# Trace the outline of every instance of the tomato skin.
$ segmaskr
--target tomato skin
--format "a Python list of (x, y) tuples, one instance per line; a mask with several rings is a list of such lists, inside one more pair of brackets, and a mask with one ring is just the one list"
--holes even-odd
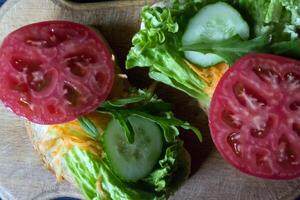
[(10, 33), (4, 40), (0, 48), (0, 90), (0, 98), (5, 105), (18, 115), (36, 123), (43, 124), (54, 124), (67, 122), (75, 119), (80, 116), (94, 111), (108, 96), (112, 88), (114, 80), (114, 63), (113, 56), (108, 45), (100, 35), (84, 25), (67, 21), (45, 21), (24, 26)]
[[(267, 54), (249, 54), (238, 60), (224, 75), (219, 82), (212, 99), (209, 111), (209, 125), (214, 143), (220, 153), (225, 160), (239, 170), (247, 174), (263, 178), (286, 180), (296, 178), (300, 176), (300, 125), (298, 122), (300, 115), (298, 108), (300, 108), (299, 97), (300, 87), (298, 87), (298, 83), (300, 71), (300, 61), (278, 56)], [(254, 97), (256, 106), (251, 107), (252, 104), (248, 102), (238, 93), (242, 91), (251, 95), (249, 97)], [(296, 81), (292, 84), (289, 82), (287, 77), (291, 72)], [(253, 124), (264, 124), (262, 129), (253, 128)], [(257, 66), (263, 66), (258, 70)]]

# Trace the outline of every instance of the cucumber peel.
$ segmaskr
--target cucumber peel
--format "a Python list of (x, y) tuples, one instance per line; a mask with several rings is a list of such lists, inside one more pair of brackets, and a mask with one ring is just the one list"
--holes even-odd
[[(249, 38), (249, 27), (246, 21), (242, 17), (238, 11), (228, 4), (223, 2), (217, 2), (217, 3), (208, 5), (199, 10), (197, 14), (192, 18), (191, 18), (185, 31), (182, 38), (182, 45), (185, 46), (190, 45), (195, 43), (206, 42), (214, 42), (223, 41), (228, 39), (238, 34), (244, 40)], [(226, 60), (221, 56), (216, 54), (210, 53), (199, 52), (191, 51), (185, 51), (184, 53), (186, 58), (191, 62), (202, 67), (207, 67), (212, 66)]]

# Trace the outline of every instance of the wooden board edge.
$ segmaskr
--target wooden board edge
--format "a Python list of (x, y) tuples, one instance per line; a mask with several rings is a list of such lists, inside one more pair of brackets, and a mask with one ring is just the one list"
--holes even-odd
[(111, 1), (86, 3), (79, 3), (73, 2), (66, 0), (52, 0), (53, 2), (54, 3), (67, 8), (75, 10), (94, 10), (106, 8), (120, 8), (136, 6), (151, 5), (156, 2), (158, 1), (156, 0), (119, 0)]

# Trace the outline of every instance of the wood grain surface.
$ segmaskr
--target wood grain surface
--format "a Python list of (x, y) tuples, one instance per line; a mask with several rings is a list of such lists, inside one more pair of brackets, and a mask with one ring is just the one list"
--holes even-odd
[[(165, 100), (173, 103), (175, 112), (177, 116), (189, 121), (201, 129), (205, 136), (204, 144), (198, 144), (189, 132), (185, 132), (182, 137), (185, 141), (186, 147), (192, 155), (192, 168), (193, 174), (190, 178), (171, 199), (176, 200), (292, 200), (300, 194), (300, 179), (288, 181), (275, 181), (259, 179), (245, 175), (234, 169), (223, 160), (215, 149), (209, 135), (206, 116), (198, 107), (196, 101), (177, 91), (161, 84), (157, 92)], [(154, 3), (156, 0), (132, 1), (116, 1), (99, 3), (83, 4), (72, 3), (61, 0), (9, 0), (0, 10), (0, 42), (10, 32), (26, 24), (47, 20), (68, 20), (92, 26), (100, 30), (110, 44), (118, 59), (120, 66), (124, 67), (124, 60), (130, 46), (130, 42), (133, 35), (139, 28), (139, 12), (142, 5)], [(23, 120), (17, 117), (0, 104), (0, 198), (11, 200), (29, 200), (33, 199), (44, 200), (64, 196), (81, 198), (79, 192), (67, 182), (57, 183), (53, 175), (43, 167), (32, 147), (25, 131)], [(144, 70), (135, 70), (128, 72), (132, 84), (140, 86), (147, 86), (150, 82)]]

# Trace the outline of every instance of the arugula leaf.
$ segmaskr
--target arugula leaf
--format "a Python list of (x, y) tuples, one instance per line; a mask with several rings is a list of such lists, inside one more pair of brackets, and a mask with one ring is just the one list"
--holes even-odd
[[(202, 136), (199, 130), (196, 128), (192, 126), (187, 122), (184, 122), (176, 118), (170, 113), (167, 114), (167, 116), (155, 116), (139, 110), (129, 109), (131, 110), (121, 109), (116, 109), (118, 110), (103, 108), (99, 108), (98, 111), (105, 112), (109, 112), (113, 114), (114, 116), (117, 112), (119, 116), (120, 117), (115, 119), (119, 120), (129, 142), (133, 143), (134, 139), (132, 135), (134, 134), (133, 130), (131, 130), (132, 132), (128, 129), (128, 124), (123, 122), (125, 121), (129, 121), (127, 119), (129, 116), (136, 115), (150, 120), (156, 123), (162, 128), (165, 139), (167, 142), (171, 142), (175, 140), (175, 139), (179, 134), (179, 130), (178, 132), (177, 127), (180, 127), (189, 130), (193, 131), (200, 141), (202, 141)], [(132, 128), (130, 124), (131, 129), (133, 129)], [(127, 133), (125, 131), (126, 129)]]
[(198, 138), (198, 139), (201, 143), (203, 140), (202, 134), (201, 133), (198, 129), (193, 126), (192, 127), (189, 123), (185, 122), (182, 126), (181, 124), (181, 128), (188, 130), (192, 130)]
[(111, 108), (112, 109), (106, 108), (102, 108), (104, 109), (100, 109), (101, 111), (108, 112), (112, 114), (114, 119), (118, 120), (126, 136), (128, 142), (131, 144), (134, 142), (134, 132), (133, 128), (130, 123), (128, 119), (129, 116), (131, 116), (127, 113), (117, 109)]
[(91, 137), (96, 140), (99, 139), (100, 133), (99, 135), (99, 131), (98, 131), (96, 126), (94, 124), (89, 118), (82, 116), (78, 118), (78, 120), (80, 124), (80, 125), (89, 135)]
[(180, 127), (189, 130), (193, 131), (193, 132), (198, 138), (201, 143), (202, 139), (202, 135), (198, 129), (192, 126), (187, 122), (184, 122), (174, 117), (172, 113), (167, 113), (168, 116), (164, 117), (153, 116), (146, 113), (140, 112), (135, 112), (135, 114), (153, 121), (154, 122), (156, 122), (163, 130), (164, 135), (167, 142), (170, 142), (175, 140), (175, 136), (176, 138), (179, 134), (177, 127)]
[(182, 47), (181, 50), (186, 51), (197, 51), (203, 53), (213, 53), (219, 55), (225, 59), (229, 64), (233, 64), (235, 61), (237, 59), (248, 53), (253, 52), (264, 52), (268, 50), (267, 45), (270, 44), (271, 38), (269, 35), (260, 36), (251, 40), (243, 40), (237, 35), (229, 39), (222, 41), (214, 42), (210, 41), (187, 45)]
[(114, 108), (129, 107), (133, 107), (137, 110), (141, 110), (150, 113), (162, 113), (167, 112), (171, 110), (171, 106), (170, 104), (163, 101), (153, 94), (153, 92), (149, 90), (138, 90), (132, 92), (131, 96), (121, 99), (106, 101), (100, 106), (103, 108)]
[(299, 60), (300, 56), (300, 39), (298, 39), (294, 41), (286, 41), (275, 43), (271, 46), (272, 52), (276, 54), (291, 56), (291, 57), (298, 58)]
[(113, 100), (109, 101), (105, 101), (102, 106), (103, 107), (110, 106), (117, 107), (121, 107), (125, 106), (129, 104), (137, 103), (148, 100), (150, 101), (153, 95), (150, 92), (142, 90), (138, 90), (135, 94), (135, 95), (127, 97), (127, 98)]
[(161, 100), (157, 100), (155, 101), (151, 101), (146, 104), (136, 107), (136, 109), (150, 114), (159, 115), (170, 111), (172, 106), (170, 106), (172, 105)]
[[(112, 114), (115, 119), (119, 121), (123, 129), (127, 139), (129, 143), (134, 143), (134, 132), (132, 126), (128, 120), (128, 116), (137, 115), (146, 119), (148, 119), (158, 124), (162, 128), (165, 139), (168, 143), (174, 141), (179, 134), (177, 127), (179, 127), (193, 131), (200, 141), (202, 141), (202, 137), (200, 131), (196, 128), (192, 126), (187, 122), (184, 122), (174, 117), (171, 111), (170, 105), (165, 103), (154, 95), (150, 96), (150, 94), (146, 91), (139, 91), (139, 93), (145, 93), (143, 100), (139, 99), (139, 105), (137, 105), (133, 108), (127, 109), (126, 106), (132, 103), (131, 99), (134, 99), (134, 95), (128, 98), (120, 99), (120, 102), (124, 102), (122, 106), (113, 104), (107, 102), (97, 109), (97, 111), (104, 112), (108, 112)], [(163, 107), (163, 112), (156, 107)], [(150, 110), (152, 112), (146, 112)], [(136, 95), (139, 96), (139, 94)]]

